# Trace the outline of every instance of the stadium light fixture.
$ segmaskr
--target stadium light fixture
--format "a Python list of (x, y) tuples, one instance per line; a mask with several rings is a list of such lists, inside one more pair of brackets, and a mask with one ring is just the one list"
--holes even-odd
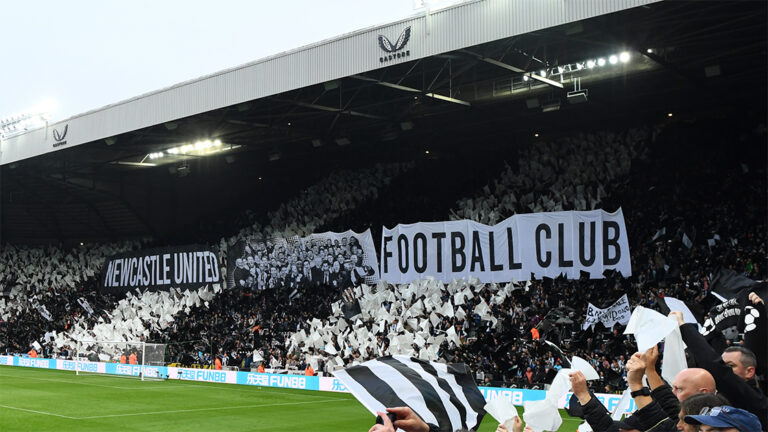
[(540, 76), (545, 77), (547, 76), (547, 71), (543, 69), (540, 72)]
[(625, 51), (621, 53), (620, 52), (619, 59), (622, 63), (626, 63), (629, 62), (630, 58), (630, 53)]
[(669, 117), (673, 117), (673, 112), (672, 114), (671, 112), (666, 115)]
[(601, 67), (606, 65), (606, 60), (603, 58), (599, 58), (597, 61), (597, 65)]
[(27, 131), (39, 128), (44, 126), (48, 123), (50, 110), (55, 105), (51, 102), (48, 102), (22, 113), (13, 115), (0, 119), (0, 136), (5, 138), (23, 133)]
[(614, 65), (618, 63), (618, 56), (614, 55), (610, 55), (609, 58), (609, 63), (613, 65)]
[(425, 150), (425, 154), (429, 155), (430, 153), (430, 151), (429, 150)]
[(651, 48), (649, 48), (645, 51), (649, 54), (655, 53), (653, 52), (655, 51)]
[(587, 68), (592, 69), (595, 67), (596, 63), (594, 60), (588, 60), (587, 63)]
[(208, 139), (204, 140), (200, 140), (193, 143), (188, 143), (184, 144), (164, 150), (150, 153), (146, 157), (153, 160), (164, 158), (175, 158), (187, 156), (207, 156), (212, 154), (234, 149), (240, 146), (230, 145), (225, 146), (219, 139), (213, 140)]

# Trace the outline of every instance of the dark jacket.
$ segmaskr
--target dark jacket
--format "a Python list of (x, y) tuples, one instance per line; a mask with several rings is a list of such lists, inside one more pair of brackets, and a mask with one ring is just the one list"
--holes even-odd
[(671, 387), (666, 383), (651, 391), (651, 395), (654, 400), (658, 402), (662, 409), (666, 412), (667, 416), (676, 422), (678, 421), (678, 415), (680, 411), (680, 402), (674, 394)]
[[(652, 403), (632, 414), (632, 423), (638, 426), (637, 429), (646, 432), (677, 432), (676, 423), (678, 422), (669, 418), (658, 402), (654, 400)], [(594, 396), (584, 407), (584, 412), (585, 418), (595, 432), (619, 432), (618, 426), (614, 423), (607, 410)]]
[(640, 426), (638, 429), (645, 432), (677, 432), (676, 421), (669, 418), (667, 414), (659, 403), (655, 400), (649, 404), (636, 412), (632, 415)]
[(707, 342), (704, 336), (700, 334), (695, 324), (684, 324), (680, 328), (683, 339), (697, 365), (711, 373), (715, 380), (717, 391), (729, 400), (734, 407), (744, 409), (758, 416), (764, 430), (768, 428), (768, 400), (762, 392), (733, 373), (732, 368), (723, 362), (721, 357)]
[[(592, 429), (597, 432), (619, 432), (619, 430), (612, 419), (609, 412), (601, 402), (593, 395), (588, 403), (582, 406), (583, 410), (583, 417), (589, 424)], [(572, 402), (576, 400), (574, 395)]]

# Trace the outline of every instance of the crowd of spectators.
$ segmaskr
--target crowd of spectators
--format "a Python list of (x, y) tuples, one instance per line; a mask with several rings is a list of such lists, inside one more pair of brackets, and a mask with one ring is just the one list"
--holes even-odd
[(6, 244), (0, 248), (0, 351), (5, 352), (26, 352), (35, 342), (39, 352), (54, 353), (51, 335), (69, 330), (75, 322), (95, 324), (114, 303), (114, 298), (97, 294), (98, 275), (106, 258), (113, 254), (139, 248), (145, 242), (131, 241), (111, 244), (85, 245), (69, 249), (54, 246), (42, 247), (31, 247)]
[[(749, 161), (760, 158), (758, 134), (747, 134), (740, 145), (758, 157), (705, 157), (723, 150), (722, 137), (697, 125), (684, 125), (586, 134), (531, 145), (494, 181), (471, 198), (460, 199), (449, 216), (493, 224), (519, 212), (623, 208), (629, 230), (633, 269), (631, 279), (608, 273), (603, 280), (546, 280), (500, 286), (460, 280), (448, 285), (425, 279), (418, 288), (383, 284), (375, 286), (319, 284), (296, 297), (288, 287), (238, 283), (234, 289), (199, 292), (173, 292), (163, 297), (137, 295), (121, 302), (94, 295), (93, 279), (107, 251), (59, 256), (58, 250), (11, 250), (2, 260), (12, 268), (0, 272), (16, 294), (0, 300), (0, 316), (6, 325), (0, 327), (4, 351), (25, 352), (33, 342), (48, 342), (49, 351), (57, 344), (42, 335), (53, 330), (73, 337), (114, 335), (120, 322), (125, 322), (121, 336), (169, 343), (168, 362), (213, 364), (217, 357), (226, 365), (252, 369), (258, 364), (275, 369), (301, 369), (308, 364), (322, 372), (390, 353), (406, 353), (427, 359), (465, 362), (487, 385), (543, 388), (573, 354), (589, 360), (601, 378), (589, 383), (590, 389), (603, 392), (623, 389), (626, 385), (626, 365), (635, 349), (634, 340), (622, 334), (624, 327), (581, 329), (588, 302), (603, 308), (626, 293), (632, 305), (654, 307), (664, 295), (696, 303), (708, 295), (709, 284), (717, 268), (728, 268), (755, 279), (766, 279), (765, 221), (765, 167)], [(224, 253), (239, 241), (254, 238), (285, 238), (312, 233), (375, 199), (392, 180), (413, 166), (391, 165), (333, 175), (272, 212), (268, 224), (253, 224), (219, 245)], [(34, 270), (40, 262), (67, 263), (74, 268)], [(158, 311), (142, 306), (153, 302), (174, 307)], [(76, 301), (82, 296), (95, 310), (91, 315)], [(54, 320), (48, 323), (36, 305), (45, 306)], [(711, 146), (708, 152), (694, 151), (703, 142)], [(29, 271), (47, 275), (45, 280), (31, 278)], [(16, 255), (27, 256), (18, 266)], [(353, 288), (342, 297), (342, 288)]]

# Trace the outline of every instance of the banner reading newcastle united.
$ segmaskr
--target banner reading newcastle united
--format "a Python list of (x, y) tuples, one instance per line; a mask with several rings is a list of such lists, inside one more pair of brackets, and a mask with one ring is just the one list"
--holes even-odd
[(375, 284), (379, 279), (376, 254), (370, 230), (360, 233), (349, 231), (341, 233), (329, 232), (311, 235), (307, 237), (275, 238), (266, 239), (255, 236), (238, 242), (228, 249), (228, 285), (254, 290), (275, 289), (286, 289), (291, 298), (300, 296), (303, 290), (321, 286), (331, 286), (341, 290), (364, 283)]
[(392, 229), (383, 228), (380, 259), (382, 278), (391, 283), (407, 283), (429, 275), (446, 283), (453, 279), (475, 277), (484, 283), (559, 277), (562, 273), (573, 280), (579, 278), (581, 271), (587, 272), (594, 279), (602, 278), (605, 270), (616, 269), (625, 277), (631, 276), (630, 256), (626, 229), (622, 211), (618, 209), (614, 214), (602, 210), (584, 211), (569, 211), (515, 215), (492, 227), (469, 220), (399, 225)]
[(127, 292), (135, 288), (157, 290), (176, 288), (196, 288), (206, 284), (217, 283), (221, 280), (217, 254), (207, 247), (194, 245), (170, 248), (162, 248), (122, 253), (110, 257), (105, 263), (102, 270), (102, 285), (105, 291), (117, 293)]

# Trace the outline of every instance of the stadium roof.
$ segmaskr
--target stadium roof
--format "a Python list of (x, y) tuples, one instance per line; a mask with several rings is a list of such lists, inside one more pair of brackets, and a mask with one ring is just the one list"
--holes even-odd
[[(248, 199), (266, 206), (279, 201), (283, 191), (299, 188), (325, 168), (358, 165), (360, 159), (409, 159), (423, 150), (419, 145), (404, 147), (404, 143), (439, 142), (452, 152), (465, 151), (466, 143), (535, 130), (563, 131), (576, 127), (596, 127), (657, 114), (659, 110), (697, 110), (720, 106), (765, 110), (766, 3), (762, 2), (660, 2), (635, 0), (623, 2), (515, 1), (486, 0), (463, 3), (447, 9), (364, 30), (180, 84), (99, 109), (2, 141), (2, 237), (3, 241), (115, 239), (188, 230), (199, 217), (248, 207), (233, 203)], [(566, 95), (577, 85), (588, 90), (588, 102), (576, 104)], [(610, 60), (624, 51), (632, 58), (628, 62), (589, 67), (591, 61)], [(274, 178), (291, 166), (293, 174), (267, 186), (258, 186), (261, 176)], [(210, 197), (205, 210), (195, 198), (203, 195)], [(542, 107), (560, 107), (554, 112), (542, 112)]]
[[(622, 2), (545, 0), (525, 1), (476, 0), (420, 16), (409, 18), (379, 27), (365, 29), (179, 84), (85, 113), (3, 141), (0, 163), (5, 164), (159, 124), (342, 78), (382, 69), (390, 65), (417, 60), (521, 34), (655, 2), (660, 0), (627, 0)], [(63, 140), (56, 140), (53, 130), (65, 136)], [(327, 109), (338, 110), (339, 106), (328, 106)], [(395, 45), (401, 36), (402, 47)], [(380, 40), (390, 44), (385, 47)]]

